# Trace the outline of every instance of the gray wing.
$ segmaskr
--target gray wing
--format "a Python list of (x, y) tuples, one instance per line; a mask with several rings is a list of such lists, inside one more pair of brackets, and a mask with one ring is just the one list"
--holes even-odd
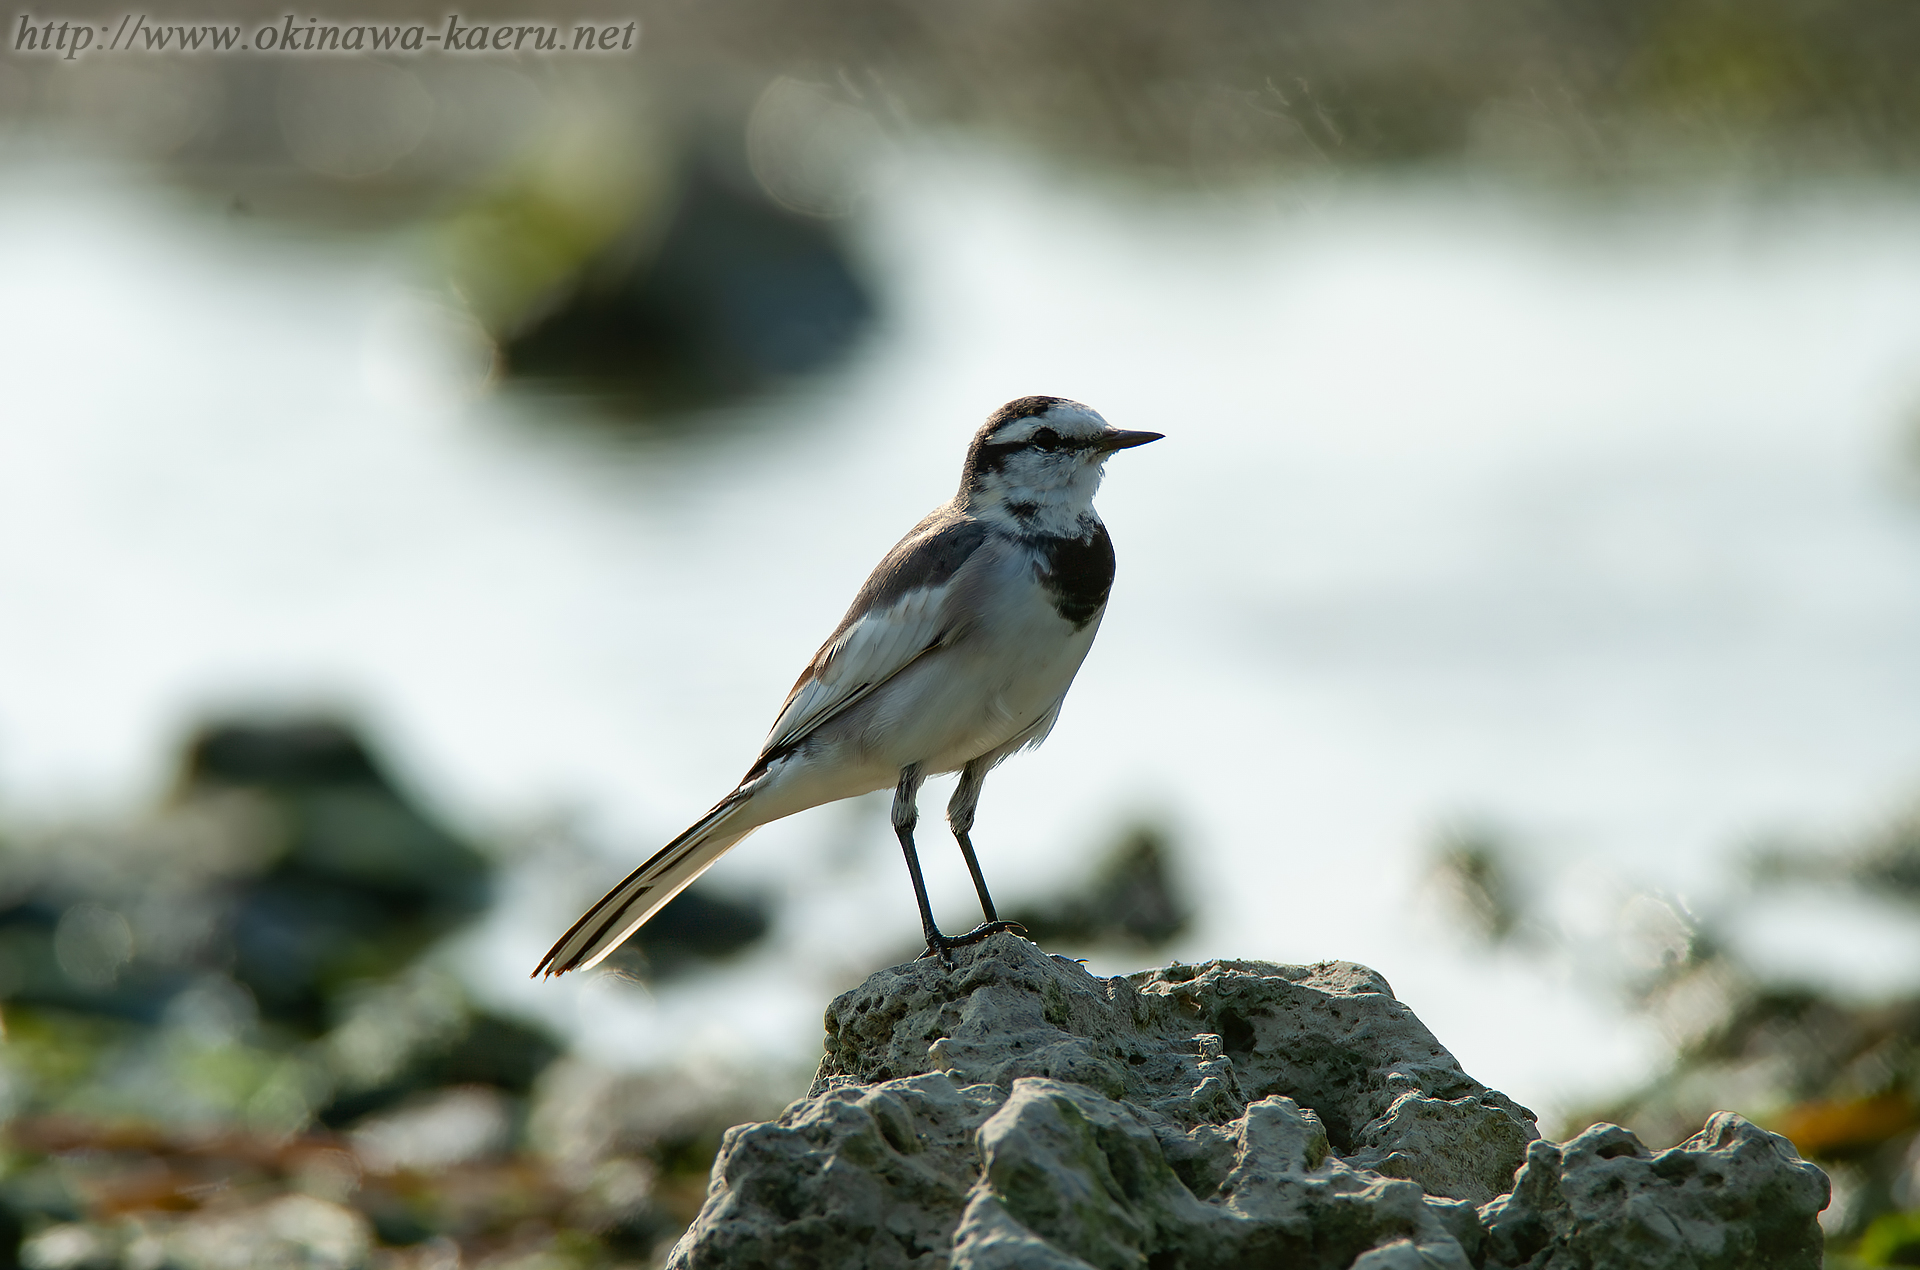
[(953, 641), (963, 632), (967, 616), (950, 603), (959, 584), (957, 576), (986, 540), (987, 528), (944, 507), (919, 524), (888, 553), (862, 587), (845, 617), (797, 681), (770, 733), (761, 756), (766, 757), (795, 746), (822, 725), (851, 707), (923, 656)]

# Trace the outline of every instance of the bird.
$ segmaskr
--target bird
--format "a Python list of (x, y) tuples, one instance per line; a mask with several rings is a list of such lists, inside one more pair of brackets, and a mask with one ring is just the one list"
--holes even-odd
[[(1018, 927), (998, 918), (970, 837), (985, 777), (1003, 759), (1044, 741), (1102, 622), (1115, 570), (1113, 542), (1092, 504), (1107, 460), (1113, 453), (1164, 438), (1162, 433), (1116, 429), (1092, 408), (1063, 397), (1018, 397), (992, 412), (970, 441), (957, 494), (910, 530), (872, 571), (841, 621), (798, 677), (751, 769), (730, 793), (599, 900), (558, 940), (532, 973), (545, 978), (597, 965), (747, 834), (773, 821), (826, 803), (893, 788), (891, 820), (913, 887), (929, 956), (952, 966), (951, 950)], [(914, 842), (918, 792), (926, 777), (960, 772), (946, 816), (976, 889), (985, 921), (963, 935), (945, 936), (936, 924)]]

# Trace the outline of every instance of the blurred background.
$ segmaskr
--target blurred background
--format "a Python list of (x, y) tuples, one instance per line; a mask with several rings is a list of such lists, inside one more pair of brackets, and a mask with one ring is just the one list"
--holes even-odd
[[(310, 54), (23, 48), (47, 21), (116, 29), (119, 10), (10, 13), (0, 46), (0, 1016), (0, 1266), (653, 1266), (697, 1209), (719, 1132), (805, 1091), (828, 998), (918, 949), (914, 910), (881, 797), (824, 808), (756, 834), (601, 972), (537, 984), (526, 973), (578, 912), (739, 778), (796, 673), (886, 547), (952, 489), (970, 431), (1011, 396), (1057, 393), (1168, 441), (1112, 463), (1100, 504), (1121, 558), (1105, 628), (1049, 744), (993, 775), (974, 836), (1003, 911), (1102, 975), (1215, 956), (1372, 964), (1476, 1076), (1535, 1108), (1550, 1136), (1608, 1117), (1664, 1148), (1728, 1107), (1786, 1134), (1834, 1174), (1833, 1265), (1920, 1265), (1920, 88), (1920, 13), (1890, 0), (1547, 0), (1521, 7), (1373, 0), (941, 6), (870, 0), (581, 9), (541, 0), (460, 21), (635, 28), (623, 52)], [(975, 909), (931, 786), (922, 849), (942, 922), (963, 928)], [(287, 17), (220, 1), (146, 22), (257, 28)], [(448, 16), (402, 0), (377, 22), (443, 32)]]

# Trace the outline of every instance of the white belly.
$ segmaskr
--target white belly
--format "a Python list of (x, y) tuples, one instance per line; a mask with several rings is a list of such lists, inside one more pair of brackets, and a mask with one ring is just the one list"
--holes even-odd
[(900, 675), (899, 692), (889, 692), (861, 734), (861, 747), (897, 770), (917, 762), (930, 774), (953, 771), (1019, 737), (1054, 710), (1070, 686), (1088, 651), (1099, 626), (1099, 615), (1078, 629), (1059, 615), (1037, 585), (985, 627), (989, 630), (919, 662)]

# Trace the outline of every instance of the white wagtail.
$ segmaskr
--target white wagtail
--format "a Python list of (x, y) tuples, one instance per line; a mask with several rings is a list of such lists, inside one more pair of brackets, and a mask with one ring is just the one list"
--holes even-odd
[[(753, 829), (811, 807), (893, 786), (892, 820), (913, 883), (929, 954), (947, 960), (948, 950), (1010, 927), (998, 919), (969, 836), (986, 773), (1010, 754), (1044, 740), (1100, 625), (1116, 565), (1110, 537), (1091, 505), (1108, 456), (1161, 438), (1162, 433), (1116, 430), (1088, 406), (1056, 397), (1028, 395), (991, 414), (968, 448), (959, 492), (910, 531), (875, 568), (839, 625), (799, 677), (754, 765), (735, 789), (588, 910), (546, 955), (533, 973), (553, 975), (597, 964)], [(913, 840), (918, 789), (927, 775), (962, 772), (947, 815), (984, 909), (985, 922), (961, 937), (944, 936), (935, 923)]]

